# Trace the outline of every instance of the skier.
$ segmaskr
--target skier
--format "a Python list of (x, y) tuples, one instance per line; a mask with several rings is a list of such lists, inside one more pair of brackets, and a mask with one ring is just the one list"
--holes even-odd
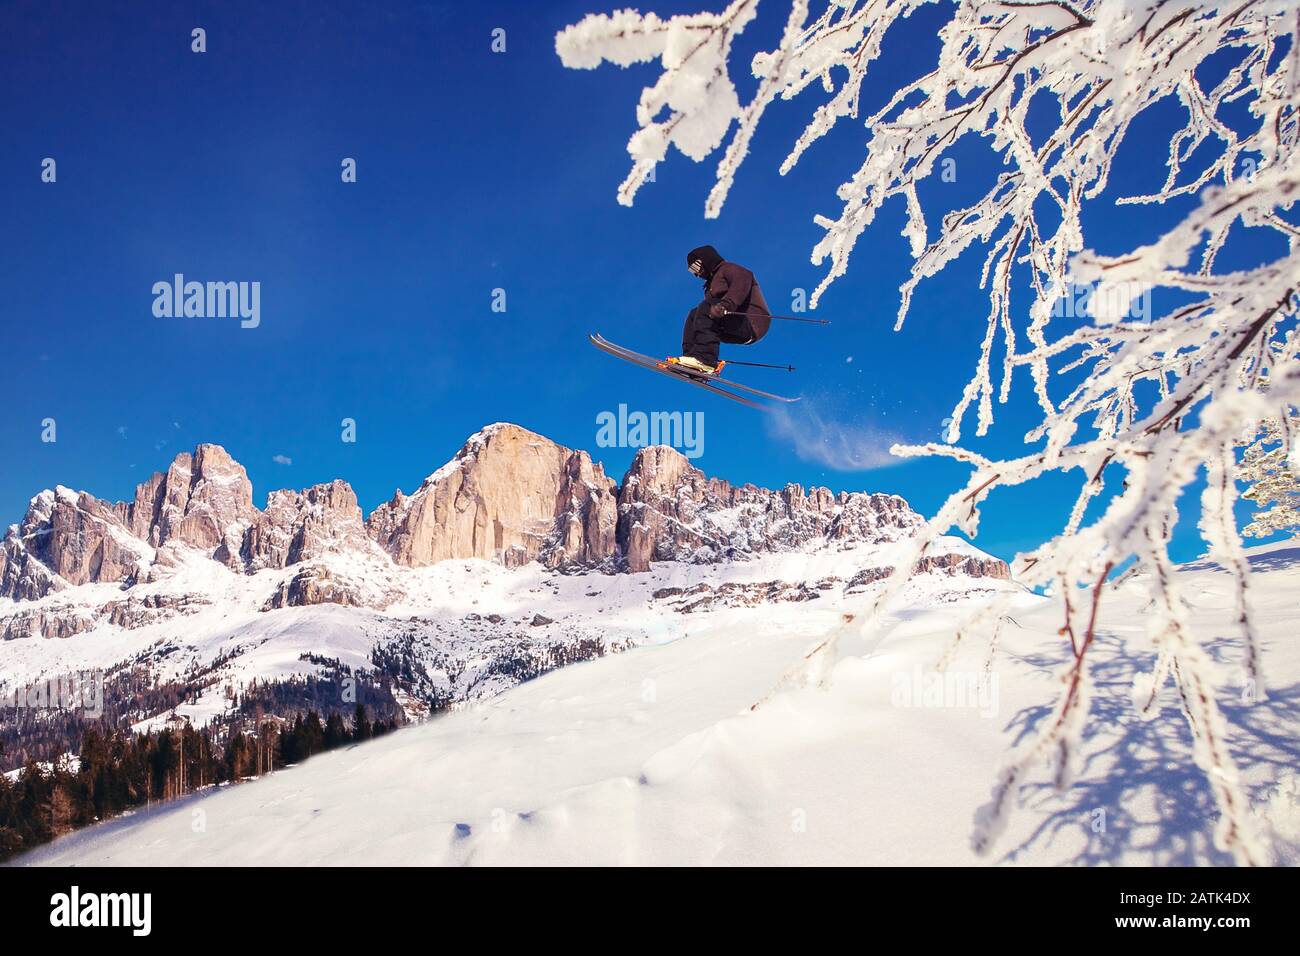
[(725, 261), (712, 246), (706, 245), (692, 250), (687, 256), (688, 271), (704, 280), (704, 300), (687, 315), (683, 331), (682, 355), (675, 360), (677, 364), (699, 374), (714, 375), (719, 364), (719, 346), (722, 341), (731, 344), (751, 344), (758, 341), (768, 332), (771, 322), (770, 312), (752, 272), (739, 264)]

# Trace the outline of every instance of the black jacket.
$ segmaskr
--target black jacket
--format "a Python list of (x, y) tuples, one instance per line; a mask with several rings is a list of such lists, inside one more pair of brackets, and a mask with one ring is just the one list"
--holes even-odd
[(692, 250), (687, 256), (688, 265), (697, 259), (702, 263), (701, 274), (704, 281), (706, 299), (721, 302), (728, 312), (746, 313), (756, 341), (764, 336), (770, 328), (770, 313), (760, 288), (752, 272), (741, 265), (725, 261), (712, 246), (703, 246)]

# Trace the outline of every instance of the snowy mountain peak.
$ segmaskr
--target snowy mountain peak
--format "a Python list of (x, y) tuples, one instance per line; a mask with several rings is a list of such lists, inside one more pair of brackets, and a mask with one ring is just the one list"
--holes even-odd
[(678, 452), (666, 446), (651, 446), (638, 451), (620, 489), (618, 539), (630, 571), (645, 571), (653, 561), (671, 560), (701, 563), (742, 559), (755, 554), (892, 542), (917, 530), (924, 522), (899, 496), (833, 492), (821, 486), (807, 490), (792, 482), (778, 492), (748, 484), (736, 487), (721, 479), (708, 477)]
[(267, 568), (281, 568), (333, 553), (378, 551), (368, 536), (355, 493), (347, 482), (337, 479), (327, 483), (315, 485), (300, 492), (286, 489), (270, 492), (265, 510), (257, 514), (245, 534), (240, 552), (243, 563), (251, 571)]
[(569, 449), (515, 424), (497, 423), (475, 433), (446, 465), (434, 472), (410, 498), (399, 495), (371, 514), (367, 525), (371, 535), (400, 565), (422, 566), (453, 558), (486, 558), (513, 567), (537, 560), (550, 567), (599, 564), (614, 555), (615, 485), (586, 452)]
[(134, 534), (157, 548), (173, 540), (192, 546), (228, 564), (236, 562), (243, 532), (258, 513), (252, 501), (252, 487), (244, 468), (219, 444), (199, 444), (193, 453), (179, 453), (165, 473), (159, 472), (137, 487), (134, 502), (118, 504), (118, 513)]
[[(924, 521), (897, 495), (842, 493), (790, 484), (778, 491), (708, 477), (676, 450), (662, 445), (639, 449), (620, 485), (585, 451), (570, 449), (518, 425), (499, 421), (476, 432), (409, 497), (400, 491), (365, 519), (351, 487), (340, 478), (302, 490), (273, 490), (263, 511), (255, 507), (247, 471), (220, 445), (202, 443), (138, 486), (133, 501), (110, 504), (60, 485), (33, 498), (23, 521), (11, 527), (0, 548), (0, 596), (26, 602), (85, 584), (117, 584), (123, 590), (168, 577), (195, 561), (212, 561), (242, 575), (300, 565), (296, 586), (277, 590), (271, 606), (316, 602), (368, 604), (376, 593), (387, 603), (394, 589), (373, 583), (402, 567), (423, 567), (454, 559), (483, 559), (514, 568), (536, 561), (547, 569), (645, 572), (654, 562), (725, 563), (767, 554), (886, 544), (912, 534)], [(316, 565), (342, 557), (367, 571), (342, 574)], [(990, 558), (973, 573), (1005, 578), (1005, 564)]]

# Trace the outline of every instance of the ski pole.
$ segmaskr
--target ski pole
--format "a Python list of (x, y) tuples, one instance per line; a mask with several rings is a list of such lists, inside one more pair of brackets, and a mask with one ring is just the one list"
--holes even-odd
[(740, 365), (745, 366), (770, 368), (786, 370), (791, 372), (795, 371), (795, 367), (791, 365), (787, 365), (760, 363), (735, 360), (728, 359), (724, 361), (726, 365)]
[(802, 317), (775, 315), (764, 315), (756, 313), (736, 312), (727, 312), (726, 315), (735, 315), (749, 317), (767, 318), (780, 320), (804, 322), (806, 323), (826, 325), (830, 324), (830, 320), (825, 320)]

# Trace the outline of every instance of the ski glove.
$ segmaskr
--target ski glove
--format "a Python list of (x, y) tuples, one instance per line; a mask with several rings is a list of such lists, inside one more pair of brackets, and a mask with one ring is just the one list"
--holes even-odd
[(716, 319), (722, 317), (729, 311), (726, 305), (722, 302), (717, 302), (712, 305), (709, 310), (709, 316)]

